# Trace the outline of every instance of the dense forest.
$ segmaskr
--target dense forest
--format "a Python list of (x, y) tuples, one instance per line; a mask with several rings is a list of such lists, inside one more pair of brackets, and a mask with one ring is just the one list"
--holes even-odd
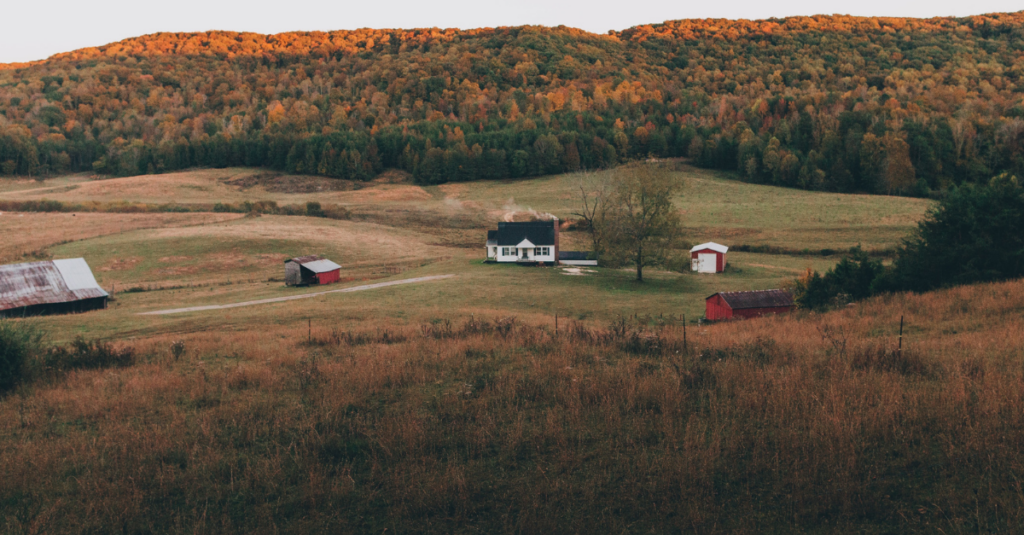
[(598, 35), (569, 28), (524, 27), (470, 30), (368, 30), (267, 35), (225, 32), (150, 35), (63, 54), (30, 65), (0, 65), (0, 174), (39, 176), (87, 170), (112, 175), (155, 173), (192, 167), (259, 166), (288, 172), (364, 180), (391, 166), (407, 170), (421, 183), (529, 176), (605, 166), (643, 157), (691, 157), (698, 166), (736, 171), (750, 181), (813, 189), (925, 195), (964, 183), (983, 182), (1001, 171), (1024, 175), (1024, 12), (960, 18), (910, 19), (825, 16), (750, 21), (680, 20)]

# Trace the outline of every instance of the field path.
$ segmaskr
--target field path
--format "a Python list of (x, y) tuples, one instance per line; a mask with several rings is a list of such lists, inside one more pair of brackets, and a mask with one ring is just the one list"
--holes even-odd
[(211, 310), (217, 310), (295, 300), (315, 297), (327, 294), (351, 292), (367, 290), (391, 286), (431, 281), (455, 277), (454, 274), (421, 277), (363, 285), (334, 290), (291, 296), (274, 298), (220, 305), (201, 306), (155, 311), (141, 313), (137, 315), (162, 315)]

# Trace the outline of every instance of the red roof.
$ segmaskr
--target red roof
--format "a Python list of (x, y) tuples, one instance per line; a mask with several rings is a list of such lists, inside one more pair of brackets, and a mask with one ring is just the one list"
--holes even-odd
[(731, 309), (773, 308), (786, 307), (791, 307), (795, 304), (792, 296), (788, 291), (777, 289), (770, 290), (731, 292), (720, 292), (707, 297), (706, 300), (714, 297), (719, 294)]

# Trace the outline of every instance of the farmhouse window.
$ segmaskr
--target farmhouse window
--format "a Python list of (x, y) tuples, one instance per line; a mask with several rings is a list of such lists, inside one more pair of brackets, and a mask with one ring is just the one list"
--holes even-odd
[(535, 250), (535, 255), (538, 256), (546, 256), (550, 255), (550, 247), (540, 247)]
[(502, 255), (505, 256), (512, 256), (516, 255), (515, 249), (513, 248), (507, 247), (503, 247), (502, 250)]

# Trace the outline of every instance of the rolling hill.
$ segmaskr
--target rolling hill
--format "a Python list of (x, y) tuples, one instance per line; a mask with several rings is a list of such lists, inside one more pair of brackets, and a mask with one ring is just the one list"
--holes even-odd
[(491, 178), (522, 177), (609, 166), (632, 158), (686, 156), (702, 167), (735, 170), (752, 182), (834, 191), (927, 194), (1005, 171), (1024, 173), (1024, 12), (961, 18), (907, 19), (824, 16), (763, 20), (681, 20), (598, 35), (564, 27), (538, 27), (301, 32), (273, 35), (224, 32), (149, 35), (58, 55), (34, 64), (0, 66), (0, 174), (38, 176), (86, 170), (109, 175), (134, 175), (200, 167), (251, 166), (365, 181), (389, 167), (405, 169), (423, 184)]

